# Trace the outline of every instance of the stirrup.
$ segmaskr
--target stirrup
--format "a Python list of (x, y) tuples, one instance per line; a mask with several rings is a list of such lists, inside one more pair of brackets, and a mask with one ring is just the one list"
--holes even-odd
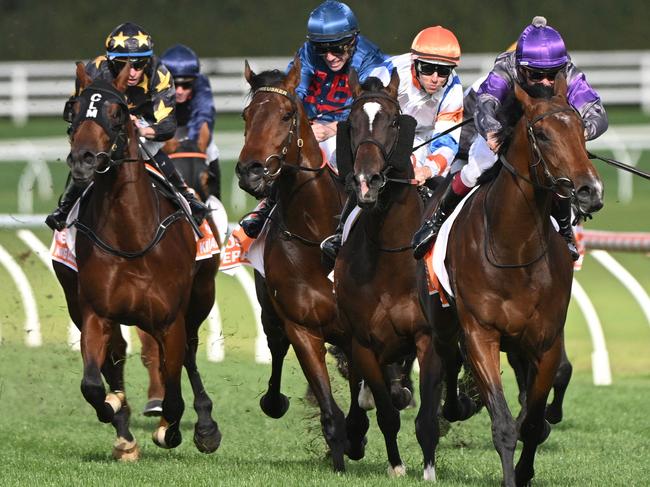
[(326, 238), (321, 242), (320, 247), (321, 251), (328, 257), (335, 261), (342, 244), (342, 237), (341, 233), (336, 233)]

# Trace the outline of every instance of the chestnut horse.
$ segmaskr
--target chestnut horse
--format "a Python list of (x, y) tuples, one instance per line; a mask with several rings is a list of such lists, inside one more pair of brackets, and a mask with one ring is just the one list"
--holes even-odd
[[(417, 438), (423, 452), (424, 480), (435, 480), (435, 451), (439, 437), (437, 416), (441, 393), (441, 360), (430, 325), (421, 307), (416, 282), (416, 261), (412, 258), (410, 241), (413, 233), (419, 228), (423, 204), (417, 188), (410, 156), (412, 151), (416, 120), (407, 115), (401, 115), (397, 97), (399, 77), (394, 69), (389, 85), (385, 88), (378, 78), (369, 78), (361, 87), (353, 71), (349, 83), (355, 100), (347, 124), (340, 124), (337, 159), (340, 167), (347, 165), (353, 166), (350, 182), (361, 210), (337, 258), (335, 268), (335, 288), (340, 317), (351, 337), (347, 350), (350, 359), (372, 391), (377, 409), (377, 421), (384, 436), (392, 476), (405, 475), (405, 469), (398, 450), (397, 435), (400, 428), (400, 415), (392, 400), (390, 391), (391, 381), (386, 372), (386, 366), (416, 353), (420, 367), (420, 408), (415, 422)], [(447, 408), (458, 410), (459, 419), (465, 419), (472, 411), (468, 397), (462, 405), (457, 395), (458, 360), (453, 365), (452, 383), (447, 386)], [(349, 126), (349, 140), (343, 143), (344, 132)], [(343, 149), (346, 145), (349, 149), (345, 155)]]
[[(548, 435), (550, 428), (544, 417), (546, 402), (561, 360), (563, 345), (563, 330), (571, 294), (573, 264), (564, 241), (551, 225), (550, 214), (554, 198), (571, 198), (580, 215), (587, 215), (603, 207), (603, 185), (596, 170), (588, 159), (580, 116), (566, 101), (566, 79), (560, 73), (556, 78), (552, 95), (547, 98), (532, 98), (516, 84), (512, 134), (502, 133), (501, 169), (496, 178), (480, 187), (461, 210), (450, 232), (445, 262), (470, 363), (483, 401), (491, 417), (493, 442), (501, 460), (505, 486), (527, 485), (534, 475), (534, 458), (538, 446)], [(504, 396), (500, 366), (500, 349), (523, 365), (525, 373), (525, 403), (517, 421), (513, 419)], [(439, 297), (428, 297), (422, 271), (419, 276), (421, 295), (434, 325), (439, 331), (454, 325), (440, 318)], [(524, 443), (520, 458), (514, 468), (514, 452), (518, 437)]]
[[(80, 211), (77, 222), (76, 254), (78, 273), (56, 262), (53, 267), (64, 290), (70, 316), (80, 330), (83, 365), (82, 394), (95, 410), (100, 421), (113, 424), (117, 433), (113, 454), (118, 459), (133, 460), (139, 457), (139, 447), (129, 428), (130, 408), (125, 396), (123, 372), (126, 355), (126, 344), (120, 333), (119, 324), (136, 324), (154, 337), (161, 350), (160, 362), (165, 391), (161, 421), (153, 436), (154, 442), (163, 448), (173, 448), (181, 443), (180, 421), (184, 410), (180, 381), (182, 366), (186, 366), (195, 396), (194, 405), (198, 415), (194, 438), (197, 448), (204, 452), (213, 452), (219, 447), (221, 436), (217, 424), (211, 417), (212, 403), (205, 391), (195, 361), (198, 327), (208, 314), (214, 302), (214, 279), (218, 266), (218, 256), (195, 263), (196, 243), (191, 227), (174, 205), (153, 188), (143, 160), (139, 157), (136, 130), (130, 118), (125, 96), (129, 70), (128, 64), (112, 84), (101, 80), (91, 81), (82, 64), (77, 63), (77, 82), (82, 92), (74, 103), (68, 161), (73, 179), (82, 182), (93, 180), (93, 187)], [(102, 373), (110, 389), (107, 395), (102, 378)]]
[[(333, 398), (329, 376), (325, 361), (325, 342), (343, 346), (346, 341), (337, 314), (331, 281), (327, 277), (327, 270), (321, 262), (320, 242), (335, 231), (336, 223), (335, 216), (341, 212), (343, 188), (324, 165), (321, 152), (295, 89), (300, 81), (300, 61), (296, 59), (292, 68), (286, 75), (276, 70), (255, 74), (246, 62), (245, 77), (251, 87), (251, 99), (243, 114), (245, 122), (245, 142), (236, 167), (240, 188), (259, 198), (273, 191), (278, 203), (268, 223), (264, 252), (264, 279), (256, 273), (258, 298), (262, 307), (262, 319), (272, 357), (272, 369), (268, 390), (260, 400), (260, 406), (267, 415), (276, 418), (283, 416), (289, 406), (288, 399), (280, 391), (282, 365), (289, 346), (293, 348), (320, 408), (322, 432), (330, 449), (334, 470), (345, 470), (344, 453), (354, 459), (362, 458), (364, 451), (364, 426), (360, 426), (361, 434), (355, 434), (356, 426), (349, 424)], [(350, 384), (357, 382), (353, 372), (350, 378)]]

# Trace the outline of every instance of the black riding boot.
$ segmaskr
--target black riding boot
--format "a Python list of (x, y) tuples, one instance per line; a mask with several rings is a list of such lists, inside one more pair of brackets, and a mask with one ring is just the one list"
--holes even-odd
[(576, 244), (571, 223), (571, 201), (568, 199), (558, 199), (553, 206), (552, 216), (555, 218), (559, 227), (558, 233), (563, 237), (567, 244), (572, 260), (577, 261), (580, 256)]
[(209, 162), (208, 167), (208, 189), (209, 193), (213, 195), (221, 201), (221, 174), (219, 162), (219, 158), (214, 160)]
[(260, 201), (259, 206), (254, 211), (247, 215), (240, 221), (240, 225), (247, 236), (254, 239), (258, 237), (264, 226), (264, 225), (276, 203), (275, 199), (271, 196), (268, 196)]
[(454, 192), (450, 183), (442, 196), (434, 213), (430, 219), (425, 220), (420, 229), (414, 235), (412, 241), (415, 259), (421, 259), (427, 252), (435, 240), (439, 231), (443, 224), (459, 203), (463, 199), (464, 195), (460, 195)]
[(88, 185), (87, 183), (78, 183), (71, 179), (68, 185), (61, 196), (59, 202), (59, 206), (50, 214), (46, 218), (45, 223), (53, 230), (61, 231), (65, 228), (67, 217), (77, 199), (81, 196)]
[(210, 209), (201, 202), (189, 188), (183, 178), (167, 155), (161, 149), (153, 158), (169, 182), (178, 190), (188, 203), (194, 220), (200, 225), (205, 218), (210, 213)]
[(334, 234), (324, 239), (321, 243), (320, 247), (322, 252), (328, 257), (333, 260), (335, 260), (342, 245), (342, 235), (345, 222), (350, 214), (357, 204), (357, 201), (355, 193), (350, 193), (342, 209), (339, 222)]

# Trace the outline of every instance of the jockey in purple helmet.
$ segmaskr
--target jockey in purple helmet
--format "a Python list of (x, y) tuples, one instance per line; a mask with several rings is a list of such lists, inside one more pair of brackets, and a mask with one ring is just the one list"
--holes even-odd
[[(298, 51), (301, 64), (301, 81), (295, 92), (303, 102), (307, 116), (311, 119), (317, 118), (312, 125), (313, 132), (328, 161), (335, 167), (335, 155), (337, 123), (348, 118), (349, 110), (342, 108), (350, 104), (352, 95), (348, 83), (349, 68), (354, 68), (362, 83), (374, 68), (379, 66), (388, 58), (382, 51), (359, 32), (358, 22), (354, 13), (345, 3), (333, 0), (326, 0), (310, 13), (307, 24), (307, 40)], [(255, 211), (240, 222), (243, 229), (248, 236), (255, 238), (260, 231), (273, 205), (272, 199), (268, 198), (261, 202)], [(287, 71), (293, 67), (293, 60), (288, 66)]]
[[(480, 175), (497, 162), (498, 145), (496, 135), (503, 128), (496, 115), (506, 98), (511, 95), (515, 82), (534, 95), (552, 89), (556, 74), (561, 71), (565, 75), (567, 83), (567, 101), (582, 116), (585, 140), (591, 140), (603, 134), (608, 126), (607, 116), (598, 94), (588, 83), (585, 76), (571, 61), (562, 38), (558, 31), (547, 25), (545, 17), (535, 17), (531, 25), (527, 26), (518, 39), (516, 50), (499, 54), (492, 70), (477, 91), (477, 101), (474, 113), (475, 124), (480, 137), (475, 138), (469, 150), (467, 165), (454, 175), (431, 219), (427, 220), (414, 236), (413, 241), (415, 258), (421, 258), (430, 247), (446, 218), (463, 198), (475, 185)], [(571, 224), (571, 203), (569, 199), (557, 200), (552, 213), (559, 225), (559, 232), (566, 240), (572, 257), (576, 260), (579, 256), (575, 245)]]

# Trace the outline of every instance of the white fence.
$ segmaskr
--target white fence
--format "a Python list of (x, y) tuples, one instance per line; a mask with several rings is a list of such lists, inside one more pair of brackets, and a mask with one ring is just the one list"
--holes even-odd
[[(0, 117), (9, 117), (18, 125), (25, 124), (29, 117), (60, 115), (65, 101), (72, 91), (75, 70), (73, 61), (0, 62)], [(585, 73), (589, 81), (598, 92), (606, 105), (639, 105), (646, 113), (650, 113), (650, 50), (636, 51), (605, 51), (601, 52), (581, 51), (571, 53), (573, 60)], [(211, 80), (216, 109), (221, 112), (239, 112), (243, 108), (248, 87), (243, 78), (244, 58), (207, 58), (202, 60), (202, 70)], [(464, 85), (468, 86), (475, 80), (489, 71), (497, 53), (487, 54), (464, 54), (458, 71)], [(271, 69), (285, 69), (290, 57), (249, 58), (252, 68), (256, 71)]]

